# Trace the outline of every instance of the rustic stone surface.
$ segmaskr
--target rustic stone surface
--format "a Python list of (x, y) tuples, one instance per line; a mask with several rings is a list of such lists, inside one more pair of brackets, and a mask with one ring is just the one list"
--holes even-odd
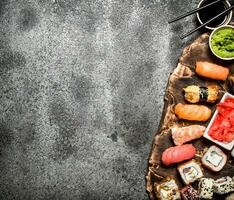
[(105, 0), (0, 0), (0, 7), (0, 157), (0, 198), (5, 200), (14, 199), (20, 200), (33, 199), (91, 200), (104, 199), (135, 199), (139, 200), (149, 198), (145, 189), (145, 175), (147, 171), (147, 162), (153, 138), (159, 124), (163, 107), (163, 99), (169, 75), (176, 65), (183, 48), (197, 37), (198, 33), (181, 41), (178, 36), (197, 26), (195, 14), (186, 18), (179, 22), (169, 25), (166, 20), (195, 7), (198, 0), (133, 0), (129, 1)]

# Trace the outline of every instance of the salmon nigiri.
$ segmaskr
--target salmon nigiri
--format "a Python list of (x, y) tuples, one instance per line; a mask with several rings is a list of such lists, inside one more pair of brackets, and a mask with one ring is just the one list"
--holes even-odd
[(163, 164), (167, 166), (172, 164), (182, 162), (182, 161), (190, 159), (194, 157), (196, 153), (196, 151), (195, 147), (191, 144), (185, 144), (181, 146), (177, 146), (171, 147), (165, 150), (162, 155), (162, 160)]
[(184, 119), (192, 121), (206, 121), (210, 118), (211, 114), (211, 110), (207, 107), (202, 105), (182, 104), (180, 103), (175, 106), (175, 113), (179, 119)]
[(206, 129), (206, 127), (199, 125), (189, 125), (191, 126), (181, 127), (175, 127), (171, 129), (172, 137), (175, 145), (181, 145), (189, 141), (200, 138), (202, 136)]
[(201, 76), (217, 80), (226, 80), (228, 76), (229, 72), (229, 69), (225, 67), (215, 64), (208, 62), (203, 62), (199, 61), (201, 62), (196, 62), (196, 73)]

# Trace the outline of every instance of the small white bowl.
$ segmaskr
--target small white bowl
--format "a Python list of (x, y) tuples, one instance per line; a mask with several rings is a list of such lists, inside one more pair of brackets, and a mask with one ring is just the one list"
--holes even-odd
[[(226, 25), (230, 23), (232, 19), (233, 11), (230, 11), (225, 17), (224, 21), (219, 25), (218, 26), (218, 27), (222, 25)], [(226, 9), (230, 7), (231, 7), (231, 5), (228, 0), (224, 0), (223, 2), (225, 5)], [(203, 3), (208, 0), (200, 0), (199, 4), (198, 4), (197, 8), (201, 8), (199, 7), (203, 6)], [(197, 18), (201, 25), (202, 24), (204, 23), (201, 19), (198, 11), (197, 14)], [(217, 27), (210, 27), (209, 25), (204, 27), (208, 28), (207, 29), (213, 30)]]
[(214, 29), (209, 37), (209, 46), (213, 54), (217, 57), (223, 60), (233, 60), (234, 58), (234, 57), (226, 58), (222, 57), (218, 55), (213, 51), (211, 41), (214, 33), (219, 30), (223, 28), (227, 28), (226, 27), (234, 29), (234, 26), (230, 25), (224, 25), (219, 27), (215, 29)]
[[(218, 140), (213, 140), (209, 135), (208, 133), (210, 129), (210, 128), (214, 121), (218, 113), (218, 111), (216, 110), (211, 119), (208, 126), (207, 127), (205, 132), (203, 136), (204, 137), (209, 140), (228, 150), (230, 151), (233, 148), (234, 144), (234, 139), (233, 141), (229, 143), (225, 143), (217, 141)], [(224, 94), (221, 100), (221, 102), (223, 102), (228, 98), (234, 98), (234, 96), (227, 92), (227, 93)]]

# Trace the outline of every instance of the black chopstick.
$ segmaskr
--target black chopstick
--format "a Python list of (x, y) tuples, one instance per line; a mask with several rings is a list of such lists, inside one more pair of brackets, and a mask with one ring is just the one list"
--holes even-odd
[(182, 14), (182, 15), (168, 21), (168, 23), (171, 23), (177, 21), (181, 19), (197, 12), (204, 9), (205, 8), (206, 8), (221, 1), (224, 1), (222, 0), (217, 0), (213, 2), (199, 8), (197, 8), (184, 14)]
[(231, 10), (234, 9), (234, 5), (232, 5), (232, 6), (228, 8), (224, 11), (219, 14), (213, 18), (204, 23), (198, 27), (185, 34), (179, 37), (182, 39), (183, 39), (196, 31), (209, 24), (221, 16), (225, 14)]

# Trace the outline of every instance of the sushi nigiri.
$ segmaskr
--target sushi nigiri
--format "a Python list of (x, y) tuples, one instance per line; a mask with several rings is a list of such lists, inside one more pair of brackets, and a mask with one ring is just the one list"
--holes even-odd
[(206, 129), (206, 127), (199, 125), (189, 125), (191, 126), (181, 127), (175, 127), (171, 129), (172, 137), (175, 145), (181, 145), (189, 141), (200, 138), (202, 136)]
[(184, 145), (171, 147), (165, 150), (162, 155), (162, 160), (163, 164), (167, 166), (172, 164), (182, 162), (182, 161), (190, 159), (194, 157), (196, 153), (196, 151), (195, 147), (191, 144), (186, 144)]
[(208, 62), (196, 62), (196, 73), (201, 76), (217, 80), (223, 80), (223, 81), (227, 79), (229, 73), (229, 69), (225, 67), (215, 64)]
[(184, 95), (186, 100), (191, 103), (197, 103), (201, 101), (205, 101), (211, 103), (215, 102), (218, 99), (219, 95), (219, 89), (217, 85), (211, 85), (207, 87), (200, 87), (195, 85), (191, 85), (182, 89), (185, 91), (185, 95)]
[(194, 121), (206, 121), (210, 118), (211, 114), (211, 110), (207, 107), (202, 105), (198, 105), (182, 104), (180, 103), (175, 106), (175, 113), (179, 119), (184, 119)]

